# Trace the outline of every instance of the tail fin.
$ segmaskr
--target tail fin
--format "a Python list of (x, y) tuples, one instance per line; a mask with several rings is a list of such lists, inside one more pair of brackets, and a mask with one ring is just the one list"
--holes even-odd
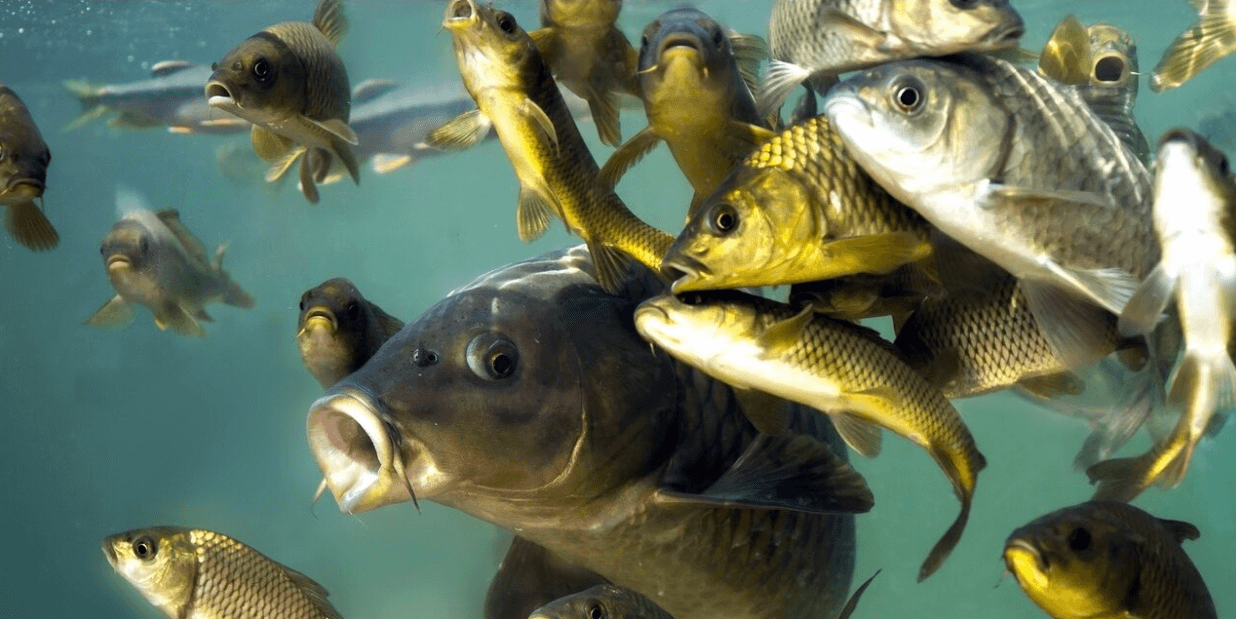
[(250, 295), (243, 290), (237, 283), (233, 281), (227, 273), (222, 267), (222, 261), (228, 247), (229, 243), (223, 243), (217, 249), (212, 263), (218, 274), (226, 280), (226, 289), (222, 301), (226, 304), (238, 307), (247, 308), (251, 308), (255, 307), (255, 302)]
[(108, 108), (100, 103), (99, 88), (87, 82), (79, 80), (65, 80), (62, 85), (78, 100), (82, 107), (82, 111), (74, 120), (64, 127), (62, 131), (69, 131), (77, 129), (107, 114)]
[(1217, 60), (1236, 50), (1236, 25), (1231, 18), (1232, 10), (1230, 6), (1233, 0), (1209, 0), (1201, 5), (1200, 20), (1174, 40), (1154, 70), (1150, 88), (1158, 92), (1178, 87)]

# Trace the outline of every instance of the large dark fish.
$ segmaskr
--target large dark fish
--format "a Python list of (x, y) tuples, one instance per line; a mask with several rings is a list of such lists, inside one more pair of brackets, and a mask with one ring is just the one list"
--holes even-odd
[(156, 63), (151, 69), (150, 79), (118, 84), (96, 85), (84, 81), (68, 80), (63, 85), (81, 104), (83, 111), (64, 130), (75, 129), (112, 112), (118, 114), (108, 122), (113, 126), (137, 129), (165, 126), (174, 133), (198, 133), (221, 134), (236, 133), (249, 130), (250, 123), (240, 118), (212, 109), (201, 94), (212, 73), (211, 67), (186, 61), (175, 60)]
[(46, 251), (58, 245), (59, 236), (36, 202), (41, 199), (46, 187), (46, 173), (51, 160), (51, 154), (27, 108), (14, 91), (0, 83), (0, 207), (4, 212), (4, 225), (9, 235), (20, 244), (35, 251)]
[(1197, 527), (1185, 522), (1157, 518), (1140, 509), (1120, 502), (1091, 501), (1049, 513), (1012, 532), (1005, 544), (1004, 560), (1029, 598), (1055, 619), (1101, 618), (1174, 619), (1217, 619), (1217, 614), (1204, 580), (1181, 546), (1183, 541), (1200, 537)]
[(481, 6), (472, 0), (456, 0), (448, 5), (442, 25), (453, 34), (457, 64), (465, 86), (479, 108), (464, 114), (431, 135), (431, 144), (445, 149), (472, 146), (492, 128), (496, 131), (520, 184), (516, 219), (520, 238), (527, 243), (543, 234), (555, 217), (587, 243), (596, 263), (600, 283), (608, 289), (615, 290), (627, 255), (650, 268), (657, 268), (673, 237), (650, 226), (634, 215), (611, 189), (598, 184), (599, 170), (534, 42), (509, 13)]
[(276, 162), (285, 170), (299, 160), (301, 189), (311, 204), (319, 201), (315, 184), (323, 181), (335, 157), (342, 162), (355, 182), (359, 185), (359, 168), (350, 146), (358, 143), (357, 136), (348, 125), (350, 110), (350, 87), (345, 65), (334, 49), (348, 28), (341, 0), (320, 0), (311, 23), (284, 22), (271, 26), (240, 43), (217, 63), (204, 91), (209, 105), (253, 123), (251, 138), (256, 152), (264, 160)]
[[(389, 341), (362, 369), (340, 382), (309, 411), (308, 440), (330, 490), (343, 511), (359, 512), (409, 500), (412, 492), (513, 531), (558, 560), (594, 572), (606, 580), (651, 597), (678, 619), (833, 617), (845, 600), (853, 565), (853, 514), (871, 507), (871, 494), (860, 476), (833, 454), (842, 447), (821, 416), (796, 407), (790, 417), (792, 432), (777, 436), (757, 435), (727, 386), (651, 350), (634, 330), (632, 314), (638, 300), (664, 288), (649, 274), (626, 283), (623, 296), (607, 295), (596, 282), (588, 254), (577, 247), (499, 269), (453, 293)], [(489, 619), (525, 619), (531, 610), (564, 594), (522, 597), (522, 607), (494, 610)]]
[(342, 619), (327, 597), (329, 593), (319, 584), (307, 576), (280, 564), (233, 538), (209, 530), (175, 527), (151, 527), (111, 535), (103, 540), (102, 550), (112, 567), (154, 605), (173, 619)]
[(310, 373), (327, 389), (362, 366), (388, 340), (404, 325), (400, 320), (388, 314), (375, 304), (365, 299), (352, 283), (344, 278), (334, 278), (306, 291), (300, 299), (297, 339), (303, 362)]

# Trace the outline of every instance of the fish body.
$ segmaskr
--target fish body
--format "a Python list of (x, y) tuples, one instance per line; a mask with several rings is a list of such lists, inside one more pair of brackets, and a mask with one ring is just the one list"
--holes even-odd
[(568, 230), (584, 239), (596, 260), (601, 284), (612, 290), (621, 275), (622, 252), (651, 268), (658, 266), (673, 237), (647, 225), (632, 213), (611, 189), (600, 186), (597, 181), (599, 170), (583, 140), (536, 45), (508, 13), (481, 6), (470, 0), (456, 0), (448, 5), (443, 25), (452, 33), (461, 77), (479, 110), (462, 115), (430, 136), (432, 145), (453, 148), (472, 145), (493, 126), (520, 183), (517, 223), (521, 241), (533, 241), (547, 230), (553, 217), (563, 220)]
[(327, 598), (328, 593), (322, 586), (305, 575), (280, 564), (233, 538), (208, 530), (177, 527), (152, 527), (110, 535), (102, 541), (102, 550), (109, 563), (152, 604), (173, 619), (342, 619)]
[(287, 22), (276, 24), (247, 39), (231, 51), (217, 64), (204, 90), (209, 105), (253, 123), (251, 137), (256, 151), (262, 159), (273, 162), (290, 156), (299, 161), (302, 189), (310, 203), (317, 203), (315, 184), (324, 178), (334, 157), (342, 162), (355, 182), (359, 185), (359, 168), (350, 147), (359, 141), (348, 123), (350, 112), (350, 88), (346, 67), (334, 49), (348, 27), (340, 0), (321, 0), (315, 12), (313, 23)]
[(126, 83), (99, 85), (73, 80), (64, 82), (64, 86), (82, 104), (83, 112), (67, 126), (66, 130), (76, 129), (111, 112), (116, 112), (117, 116), (109, 121), (110, 125), (127, 128), (147, 128), (165, 126), (172, 132), (185, 133), (229, 134), (250, 130), (250, 124), (242, 119), (212, 109), (201, 94), (213, 71), (209, 66), (175, 60), (156, 63), (152, 68), (150, 78)]
[(906, 263), (930, 257), (930, 227), (919, 214), (896, 201), (855, 163), (825, 117), (815, 117), (786, 129), (751, 152), (694, 215), (665, 256), (664, 265), (684, 274), (674, 284), (674, 292), (811, 282), (861, 273), (885, 274)]
[(1182, 548), (1182, 541), (1199, 538), (1199, 530), (1189, 523), (1157, 518), (1138, 508), (1120, 502), (1090, 501), (1049, 513), (1014, 531), (1007, 539), (1003, 555), (1006, 564), (1029, 599), (1055, 619), (1075, 619), (1109, 617), (1137, 617), (1141, 619), (1212, 619), (1218, 616), (1203, 578)]
[(205, 304), (218, 301), (238, 307), (251, 308), (255, 302), (222, 270), (223, 245), (219, 248), (213, 259), (207, 257), (203, 244), (180, 222), (178, 210), (170, 209), (155, 211), (138, 209), (127, 213), (107, 234), (100, 249), (108, 277), (117, 294), (86, 321), (87, 325), (102, 328), (126, 327), (134, 318), (132, 304), (144, 305), (153, 313), (156, 326), (161, 330), (171, 328), (177, 333), (205, 337), (205, 332), (200, 323), (214, 321), (204, 310)]
[[(416, 498), (437, 501), (517, 533), (519, 545), (536, 544), (560, 561), (594, 572), (603, 580), (647, 595), (678, 619), (834, 616), (844, 602), (853, 566), (853, 513), (870, 507), (871, 494), (855, 471), (832, 454), (843, 447), (821, 416), (792, 407), (788, 433), (775, 437), (757, 435), (728, 387), (649, 349), (633, 328), (631, 315), (644, 290), (664, 289), (651, 273), (626, 281), (622, 295), (607, 295), (597, 284), (589, 255), (578, 247), (498, 269), (457, 290), (387, 342), (365, 366), (336, 385), (309, 410), (309, 445), (341, 510), (354, 513)], [(559, 593), (489, 619), (525, 619), (532, 610), (564, 594)]]
[(1106, 462), (1091, 470), (1092, 477), (1102, 481), (1096, 497), (1129, 501), (1152, 483), (1175, 487), (1184, 477), (1194, 449), (1210, 425), (1215, 414), (1236, 406), (1236, 368), (1229, 353), (1233, 340), (1233, 323), (1236, 319), (1236, 180), (1226, 156), (1193, 131), (1178, 129), (1166, 133), (1160, 141), (1154, 177), (1154, 223), (1162, 248), (1162, 259), (1126, 306), (1121, 318), (1121, 330), (1130, 335), (1151, 333), (1168, 303), (1174, 299), (1184, 339), (1184, 356), (1168, 382), (1168, 403), (1186, 410), (1172, 434), (1144, 456)]
[(1194, 0), (1190, 3), (1198, 9), (1199, 21), (1179, 36), (1172, 42), (1155, 68), (1151, 80), (1151, 87), (1156, 93), (1178, 87), (1211, 64), (1236, 50), (1236, 3), (1231, 0)]
[(403, 323), (364, 298), (352, 283), (344, 278), (333, 278), (307, 291), (301, 296), (297, 339), (303, 362), (310, 373), (326, 389), (361, 367), (389, 339), (402, 327)]
[(645, 28), (639, 55), (639, 91), (647, 114), (648, 126), (612, 155), (602, 171), (603, 182), (613, 187), (621, 174), (663, 140), (695, 192), (688, 218), (739, 162), (761, 142), (772, 135), (756, 110), (755, 102), (739, 64), (738, 55), (746, 63), (755, 63), (765, 54), (763, 41), (755, 37), (733, 34), (697, 7), (683, 6), (665, 12)]
[(1149, 145), (1132, 115), (1139, 85), (1139, 73), (1135, 42), (1128, 33), (1111, 24), (1097, 23), (1084, 28), (1074, 15), (1069, 15), (1059, 24), (1040, 55), (1039, 72), (1063, 84), (1072, 85), (1093, 111), (1109, 125), (1120, 139), (1145, 163), (1149, 163)]
[(4, 225), (9, 236), (23, 246), (36, 251), (50, 250), (58, 244), (59, 236), (39, 205), (46, 187), (47, 170), (51, 160), (51, 154), (26, 106), (12, 89), (0, 83), (0, 208), (4, 214)]
[(541, 28), (530, 33), (541, 55), (560, 84), (587, 101), (602, 143), (617, 147), (621, 142), (618, 103), (618, 94), (639, 96), (639, 87), (636, 78), (637, 54), (616, 24), (623, 0), (540, 0)]
[(963, 420), (944, 396), (905, 363), (872, 330), (804, 311), (797, 313), (791, 307), (745, 294), (731, 293), (687, 304), (670, 294), (644, 302), (635, 312), (636, 327), (644, 337), (677, 358), (736, 388), (766, 393), (808, 406), (830, 416), (842, 437), (855, 450), (871, 457), (879, 452), (881, 426), (925, 448), (945, 474), (962, 504), (960, 515), (930, 553), (919, 572), (919, 581), (933, 574), (959, 540), (967, 520), (978, 473), (987, 465)]
[(838, 74), (900, 60), (926, 56), (943, 56), (965, 51), (984, 52), (1014, 49), (1025, 28), (1022, 19), (1007, 0), (778, 0), (773, 7), (769, 23), (770, 67), (760, 94), (760, 109), (764, 112), (778, 111), (792, 89), (807, 79), (821, 85), (831, 85)]
[(561, 598), (537, 609), (530, 615), (528, 619), (593, 619), (600, 617), (607, 619), (674, 619), (668, 613), (649, 598), (633, 590), (613, 585), (598, 585), (585, 591)]
[(1139, 281), (1159, 257), (1149, 214), (1150, 177), (1144, 166), (1074, 92), (1034, 72), (995, 58), (965, 53), (946, 60), (922, 60), (893, 63), (866, 72), (835, 87), (826, 104), (826, 113), (856, 161), (895, 197), (920, 213), (945, 235), (1018, 277), (1021, 291), (1057, 355), (1075, 368), (1104, 356), (1109, 313), (1120, 313)]

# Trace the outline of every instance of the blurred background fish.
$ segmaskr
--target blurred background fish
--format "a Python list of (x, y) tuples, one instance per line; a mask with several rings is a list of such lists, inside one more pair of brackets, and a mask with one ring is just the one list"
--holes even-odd
[(118, 114), (108, 121), (110, 125), (130, 129), (139, 129), (165, 126), (170, 131), (177, 133), (231, 134), (249, 130), (250, 122), (211, 108), (201, 94), (213, 70), (208, 66), (180, 60), (161, 61), (152, 66), (150, 79), (117, 84), (97, 85), (81, 80), (66, 80), (63, 85), (81, 104), (83, 112), (63, 129), (73, 130), (112, 113)]

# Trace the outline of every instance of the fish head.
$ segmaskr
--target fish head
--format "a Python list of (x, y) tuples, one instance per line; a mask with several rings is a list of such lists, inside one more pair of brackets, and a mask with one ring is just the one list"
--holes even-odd
[[(727, 101), (731, 99), (737, 71), (731, 44), (726, 29), (701, 10), (687, 5), (665, 12), (647, 26), (642, 34), (639, 56), (639, 73), (643, 97), (649, 107), (705, 98)], [(701, 107), (703, 103), (695, 103), (691, 107)]]
[(637, 601), (633, 598), (639, 594), (615, 585), (598, 585), (581, 592), (559, 598), (534, 610), (528, 619), (622, 619), (633, 616), (643, 616)]
[[(362, 295), (350, 281), (344, 278), (335, 278), (305, 292), (300, 299), (297, 339), (302, 358), (307, 368), (325, 387), (329, 387), (363, 363), (371, 349), (375, 350), (380, 344), (381, 335), (377, 334), (378, 326)], [(375, 338), (380, 341), (369, 342)]]
[(1006, 565), (1030, 599), (1053, 617), (1076, 617), (1119, 616), (1126, 594), (1137, 577), (1140, 567), (1137, 545), (1125, 523), (1093, 504), (1083, 504), (1050, 513), (1014, 531), (1007, 540), (1003, 554)]
[(113, 225), (101, 244), (100, 251), (107, 271), (110, 277), (146, 270), (153, 261), (155, 250), (155, 238), (149, 229), (139, 221), (133, 218), (125, 217)]
[(229, 113), (256, 124), (268, 124), (304, 113), (307, 103), (308, 76), (304, 65), (292, 48), (268, 29), (248, 38), (226, 54), (222, 60), (211, 66), (214, 70), (205, 87), (205, 96), (210, 106)]
[(179, 616), (180, 612), (193, 597), (197, 565), (195, 550), (187, 530), (174, 527), (151, 527), (110, 535), (102, 540), (102, 551), (113, 568), (130, 583), (151, 603), (171, 616)]
[(812, 193), (788, 171), (777, 167), (754, 168), (740, 167), (698, 209), (666, 254), (662, 264), (663, 270), (682, 274), (673, 284), (674, 293), (712, 289), (770, 285), (791, 282), (800, 265), (799, 260), (827, 234), (825, 222), (819, 217)]
[(897, 37), (911, 44), (915, 49), (928, 52), (934, 57), (965, 51), (984, 52), (1013, 49), (1025, 30), (1024, 21), (1007, 0), (892, 0), (887, 6), (890, 29)]
[(448, 296), (388, 341), (366, 365), (333, 387), (308, 413), (309, 444), (341, 509), (353, 513), (415, 498), (428, 498), (504, 526), (531, 526), (542, 517), (551, 521), (570, 516), (563, 503), (596, 506), (596, 498), (633, 479), (648, 475), (678, 403), (672, 364), (651, 352), (633, 329), (631, 301), (604, 293), (592, 276), (586, 252), (578, 249), (516, 264), (491, 273)]
[(1096, 23), (1087, 28), (1090, 52), (1089, 82), (1093, 85), (1113, 86), (1129, 90), (1131, 97), (1137, 97), (1138, 69), (1136, 46), (1130, 34), (1114, 25), (1103, 23)]
[(596, 29), (613, 27), (622, 8), (622, 0), (540, 0), (540, 17), (542, 26), (554, 26), (572, 29)]
[(454, 0), (447, 5), (443, 26), (452, 33), (458, 63), (466, 87), (475, 98), (478, 93), (491, 89), (505, 89), (518, 88), (529, 81), (525, 77), (527, 72), (543, 65), (540, 55), (531, 38), (510, 13), (487, 6), (482, 6), (473, 0)]
[(51, 153), (23, 102), (8, 87), (0, 86), (0, 195), (7, 197), (37, 198), (42, 196), (45, 188), (46, 172), (51, 160)]
[(836, 85), (824, 102), (825, 114), (859, 165), (892, 195), (907, 204), (917, 204), (922, 198), (992, 177), (1003, 160), (1005, 143), (1012, 128), (1010, 114), (995, 100), (972, 70), (948, 63), (916, 60), (891, 63), (858, 74)]
[(635, 311), (635, 326), (646, 340), (669, 351), (678, 359), (709, 373), (730, 358), (744, 356), (743, 347), (750, 347), (760, 329), (759, 318), (748, 301), (752, 296), (732, 289), (681, 294), (667, 294), (652, 298), (642, 303)]
[[(1185, 232), (1195, 232), (1199, 226), (1208, 228), (1212, 222), (1221, 222), (1230, 240), (1236, 228), (1236, 180), (1228, 157), (1199, 134), (1186, 128), (1176, 128), (1165, 133), (1160, 139), (1157, 152), (1153, 185), (1156, 206), (1154, 216), (1159, 233), (1166, 240)], [(1165, 209), (1158, 206), (1159, 202), (1172, 205)], [(1231, 241), (1227, 240), (1227, 251), (1231, 252)]]

